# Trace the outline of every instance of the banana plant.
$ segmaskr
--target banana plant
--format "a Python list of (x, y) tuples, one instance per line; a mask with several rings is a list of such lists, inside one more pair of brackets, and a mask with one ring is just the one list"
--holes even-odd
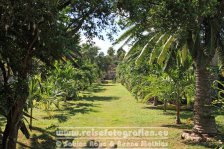
[(33, 105), (34, 100), (40, 100), (41, 96), (41, 75), (39, 74), (40, 75), (36, 75), (30, 78), (29, 83), (29, 95), (27, 99), (27, 107), (24, 109), (27, 113), (29, 108), (30, 110), (30, 119), (29, 126), (30, 130), (32, 130), (33, 114), (34, 103)]
[[(175, 71), (179, 71), (177, 78), (180, 77), (186, 71), (190, 68), (192, 64), (192, 60), (189, 55), (189, 51), (187, 47), (186, 41), (182, 41), (182, 35), (178, 31), (174, 33), (164, 33), (158, 32), (154, 29), (151, 29), (151, 31), (136, 39), (138, 40), (133, 44), (129, 52), (126, 57), (126, 59), (133, 60), (135, 61), (136, 65), (141, 65), (143, 62), (148, 60), (149, 64), (153, 65), (157, 63), (160, 68), (158, 71), (166, 72), (172, 81), (167, 81), (177, 87), (169, 87), (173, 90), (168, 91), (167, 89), (160, 89), (167, 80), (165, 79), (161, 82), (155, 86), (162, 85), (156, 89), (149, 87), (147, 88), (151, 88), (145, 90), (151, 90), (151, 93), (146, 96), (148, 100), (150, 95), (156, 96), (161, 96), (164, 100), (167, 94), (159, 95), (165, 91), (171, 95), (175, 94), (177, 96), (172, 98), (176, 99), (177, 111), (177, 123), (180, 123), (179, 113), (180, 107), (180, 99), (182, 95), (180, 95), (184, 90), (184, 88), (188, 86), (182, 82), (182, 84), (179, 83), (180, 79), (176, 79), (173, 75)], [(124, 34), (116, 41), (119, 42), (123, 40), (121, 39), (125, 39), (124, 36), (128, 36), (128, 41), (133, 34), (132, 30), (135, 27), (133, 27)], [(184, 86), (180, 92), (180, 86)], [(138, 52), (139, 53), (137, 56), (134, 54)], [(151, 87), (155, 85), (150, 84)], [(152, 91), (156, 91), (153, 94)], [(169, 88), (167, 85), (165, 87)], [(171, 98), (167, 96), (168, 99)]]
[[(135, 22), (131, 23), (134, 24), (137, 32), (128, 32), (128, 37), (132, 37), (132, 42), (132, 46), (126, 58), (126, 59), (133, 60), (133, 56), (136, 57), (136, 50), (138, 53), (142, 53), (136, 61), (137, 64), (143, 59), (153, 64), (157, 63), (163, 70), (167, 69), (169, 59), (172, 57), (172, 51), (174, 50), (179, 53), (181, 53), (181, 61), (183, 66), (185, 62), (190, 56), (194, 65), (195, 76), (196, 80), (195, 82), (197, 87), (195, 95), (194, 110), (195, 110), (193, 131), (199, 133), (215, 134), (217, 131), (214, 115), (212, 115), (212, 110), (211, 105), (212, 99), (210, 94), (212, 81), (206, 81), (211, 79), (211, 73), (210, 69), (212, 66), (212, 62), (217, 52), (223, 65), (223, 51), (224, 47), (223, 36), (224, 35), (223, 28), (223, 20), (219, 13), (215, 13), (216, 17), (198, 17), (198, 22), (194, 24), (194, 29), (189, 26), (190, 30), (184, 27), (178, 27), (173, 30), (167, 28), (166, 31), (162, 30), (157, 26), (153, 26), (153, 22), (152, 17), (148, 16), (146, 18), (146, 26), (142, 26), (139, 22)], [(145, 53), (149, 52), (151, 56), (147, 56)], [(131, 39), (128, 38), (127, 42), (131, 41)], [(137, 30), (139, 27), (142, 30)], [(144, 34), (145, 31), (148, 34)], [(126, 39), (123, 36), (122, 39)], [(203, 90), (203, 93), (199, 92)]]

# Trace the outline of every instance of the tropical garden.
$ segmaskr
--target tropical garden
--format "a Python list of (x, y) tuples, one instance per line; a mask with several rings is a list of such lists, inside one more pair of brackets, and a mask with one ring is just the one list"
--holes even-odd
[[(100, 0), (1, 0), (0, 5), (0, 133), (0, 148), (5, 149), (28, 148), (40, 149), (69, 148), (77, 148), (68, 143), (78, 139), (78, 136), (68, 139), (57, 140), (56, 132), (62, 127), (100, 128), (145, 128), (166, 130), (169, 134), (166, 138), (149, 138), (160, 141), (157, 145), (150, 143), (143, 147), (148, 148), (224, 148), (224, 35), (224, 0)], [(77, 147), (81, 148), (125, 148), (130, 140), (126, 138), (109, 146), (100, 144), (101, 140), (97, 138), (87, 138), (85, 146)], [(110, 39), (111, 43), (119, 48), (110, 47), (106, 53), (94, 44), (93, 38), (105, 40)], [(123, 30), (119, 37), (113, 36)], [(148, 138), (133, 138), (141, 141)], [(144, 148), (138, 145), (131, 148)], [(165, 145), (160, 143), (165, 140)], [(81, 41), (84, 36), (85, 42)], [(126, 46), (129, 50), (124, 50)]]

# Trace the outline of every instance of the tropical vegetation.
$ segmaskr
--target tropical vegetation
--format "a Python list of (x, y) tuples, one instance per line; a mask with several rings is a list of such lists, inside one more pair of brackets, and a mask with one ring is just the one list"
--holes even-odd
[[(224, 0), (212, 0), (208, 1), (200, 0), (185, 1), (181, 0), (114, 0), (93, 0), (89, 1), (77, 0), (36, 0), (32, 1), (26, 0), (1, 0), (0, 7), (0, 116), (5, 120), (2, 135), (1, 149), (16, 149), (20, 129), (28, 140), (31, 135), (30, 131), (34, 128), (35, 114), (36, 109), (46, 112), (52, 118), (51, 111), (63, 109), (67, 107), (69, 103), (84, 99), (86, 92), (96, 92), (96, 86), (101, 86), (111, 80), (119, 82), (127, 88), (138, 102), (153, 104), (151, 108), (160, 109), (161, 104), (164, 111), (170, 110), (170, 106), (176, 109), (176, 124), (180, 126), (183, 121), (182, 110), (193, 111), (193, 125), (190, 131), (183, 133), (182, 138), (193, 141), (208, 141), (212, 138), (222, 135), (222, 126), (216, 120), (223, 112), (223, 106), (224, 76), (222, 70), (224, 58), (224, 28), (223, 24), (224, 12)], [(124, 33), (113, 43), (121, 46), (117, 51), (111, 46), (104, 55), (99, 47), (95, 46), (92, 41), (96, 37), (100, 39), (104, 38), (103, 31), (109, 28), (108, 38), (112, 39), (114, 34), (119, 31), (119, 28), (124, 29)], [(127, 44), (129, 48), (127, 54), (124, 49)], [(84, 35), (87, 40), (86, 42), (81, 41)]]

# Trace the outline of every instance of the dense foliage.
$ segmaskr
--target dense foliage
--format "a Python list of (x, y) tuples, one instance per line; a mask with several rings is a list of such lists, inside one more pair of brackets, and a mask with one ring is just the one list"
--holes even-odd
[[(224, 13), (223, 8), (224, 0), (212, 0), (208, 1), (198, 0), (189, 1), (179, 0), (172, 1), (168, 0), (119, 0), (115, 1), (107, 0), (91, 0), (87, 1), (81, 0), (0, 0), (0, 7), (0, 113), (7, 121), (3, 135), (2, 144), (3, 148), (16, 149), (19, 128), (29, 138), (25, 122), (28, 116), (32, 126), (32, 108), (36, 105), (42, 105), (46, 111), (53, 105), (59, 107), (60, 101), (64, 101), (78, 99), (79, 92), (88, 89), (95, 82), (100, 82), (106, 79), (114, 79), (117, 66), (117, 79), (131, 91), (137, 99), (148, 101), (149, 99), (160, 100), (166, 105), (167, 101), (175, 103), (177, 112), (177, 123), (180, 123), (180, 108), (183, 97), (189, 103), (194, 101), (194, 126), (193, 131), (200, 134), (218, 134), (214, 116), (212, 112), (212, 106), (223, 107), (223, 90), (219, 88), (218, 94), (214, 95), (217, 100), (213, 100), (211, 87), (212, 83), (217, 77), (217, 66), (223, 64)], [(90, 40), (96, 36), (102, 39), (101, 31), (109, 26), (114, 33), (116, 30), (114, 24), (117, 19), (115, 14), (119, 14), (121, 18), (119, 24), (128, 30), (115, 42), (119, 43), (124, 41), (124, 45), (131, 44), (131, 50), (126, 54), (122, 47), (116, 53), (112, 47), (108, 49), (107, 55), (99, 52), (100, 48), (87, 44), (80, 45), (80, 36), (81, 32)], [(216, 83), (213, 88), (218, 88)], [(223, 82), (217, 83), (223, 86)]]
[[(136, 99), (140, 99), (144, 102), (157, 102), (157, 100), (161, 101), (166, 107), (167, 100), (171, 103), (175, 103), (177, 107), (179, 112), (180, 108), (181, 102), (187, 102), (190, 106), (193, 101), (194, 93), (195, 89), (194, 84), (194, 79), (192, 67), (185, 71), (181, 70), (181, 67), (173, 67), (165, 71), (164, 71), (157, 65), (150, 65), (145, 61), (141, 62), (141, 65), (136, 65), (135, 61), (137, 57), (132, 56), (131, 60), (126, 59), (118, 65), (117, 70), (117, 80), (127, 87), (128, 90), (132, 92)], [(177, 114), (178, 119), (178, 123), (180, 123), (179, 113)], [(156, 103), (153, 104), (156, 105)]]
[[(222, 0), (202, 1), (204, 0), (188, 1), (176, 0), (172, 1), (168, 0), (163, 0), (159, 1), (155, 0), (150, 1), (140, 0), (133, 1), (125, 0), (120, 0), (118, 3), (118, 7), (122, 16), (125, 18), (121, 20), (121, 24), (128, 29), (125, 34), (120, 37), (117, 42), (124, 41), (128, 44), (130, 43), (132, 47), (128, 55), (132, 55), (135, 50), (140, 51), (137, 59), (137, 63), (141, 62), (145, 58), (144, 60), (149, 60), (150, 64), (158, 64), (165, 72), (168, 69), (173, 69), (169, 75), (175, 83), (177, 85), (182, 83), (176, 82), (173, 72), (177, 71), (177, 79), (183, 72), (187, 71), (191, 64), (193, 65), (195, 75), (196, 91), (194, 103), (194, 122), (193, 133), (214, 134), (218, 133), (212, 109), (212, 83), (217, 77), (217, 71), (212, 71), (217, 69), (218, 63), (217, 54), (220, 58), (220, 62), (222, 65), (223, 57), (223, 20), (224, 14), (222, 8), (224, 4)], [(170, 68), (170, 62), (174, 62), (177, 67), (172, 64)], [(191, 63), (187, 62), (191, 59)], [(181, 67), (181, 71), (178, 70)]]
[[(100, 36), (99, 31), (107, 26), (113, 24), (113, 16), (111, 12), (113, 8), (111, 1), (95, 0), (87, 2), (80, 0), (69, 0), (65, 1), (61, 0), (38, 0), (33, 1), (21, 0), (17, 1), (9, 0), (2, 0), (0, 4), (0, 12), (1, 16), (0, 27), (0, 61), (1, 75), (2, 75), (0, 83), (1, 101), (1, 114), (5, 116), (7, 120), (7, 124), (3, 136), (3, 148), (15, 149), (19, 129), (23, 129), (24, 125), (22, 121), (25, 106), (30, 95), (29, 82), (33, 76), (39, 73), (47, 72), (49, 67), (59, 67), (59, 65), (54, 65), (56, 60), (67, 62), (68, 60), (72, 61), (73, 65), (81, 71), (74, 74), (65, 74), (69, 76), (64, 81), (63, 78), (57, 82), (53, 76), (58, 77), (64, 77), (65, 73), (60, 71), (61, 68), (50, 72), (46, 76), (51, 74), (52, 77), (42, 79), (45, 83), (45, 94), (49, 94), (53, 97), (62, 91), (69, 96), (75, 96), (77, 91), (73, 92), (71, 88), (73, 85), (69, 84), (69, 80), (73, 77), (83, 77), (78, 84), (77, 79), (74, 85), (80, 84), (83, 81), (92, 81), (92, 77), (96, 77), (88, 72), (93, 67), (88, 64), (78, 64), (77, 58), (80, 57), (80, 53), (78, 49), (80, 32), (82, 30), (85, 35), (90, 39), (96, 36)], [(73, 68), (67, 64), (69, 68), (67, 69), (68, 73), (73, 72)], [(60, 85), (69, 87), (67, 89), (59, 87)], [(43, 67), (39, 72), (38, 67)], [(44, 95), (43, 98), (49, 98)], [(51, 92), (52, 88), (55, 92)], [(86, 85), (80, 87), (85, 87)]]

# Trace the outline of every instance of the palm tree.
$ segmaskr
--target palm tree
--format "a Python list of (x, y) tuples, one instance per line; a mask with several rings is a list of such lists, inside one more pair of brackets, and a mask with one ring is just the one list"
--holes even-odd
[(135, 39), (135, 41), (131, 49), (125, 58), (130, 58), (136, 48), (140, 46), (142, 48), (138, 48), (141, 52), (136, 61), (137, 65), (141, 60), (145, 60), (146, 53), (150, 53), (150, 57), (147, 57), (150, 63), (154, 63), (156, 61), (161, 66), (166, 69), (169, 59), (173, 50), (182, 52), (181, 57), (182, 61), (185, 61), (188, 55), (190, 55), (193, 61), (195, 69), (196, 83), (196, 93), (194, 107), (194, 124), (193, 131), (198, 133), (205, 134), (216, 134), (217, 130), (214, 116), (212, 115), (211, 104), (211, 84), (213, 80), (211, 80), (211, 73), (209, 70), (213, 58), (216, 52), (221, 56), (222, 56), (224, 45), (223, 41), (224, 33), (222, 23), (223, 25), (223, 20), (218, 18), (204, 18), (204, 20), (200, 22), (198, 26), (194, 31), (181, 28), (177, 28), (175, 32), (165, 32), (157, 31), (156, 27), (146, 27), (137, 34), (133, 30), (139, 27), (137, 23), (133, 26), (123, 35), (116, 41), (119, 42), (125, 39), (125, 43)]

